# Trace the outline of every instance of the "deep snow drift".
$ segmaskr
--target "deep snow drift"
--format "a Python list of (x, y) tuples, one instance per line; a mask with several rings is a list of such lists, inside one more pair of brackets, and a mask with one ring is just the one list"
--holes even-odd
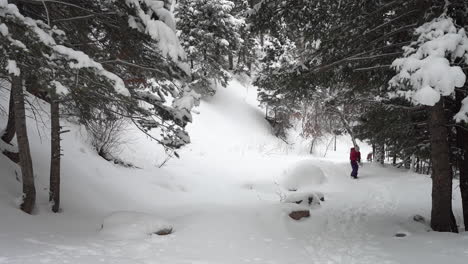
[[(428, 219), (430, 212), (430, 179), (426, 176), (367, 163), (360, 169), (361, 180), (352, 180), (349, 176), (348, 154), (351, 141), (345, 138), (338, 138), (338, 151), (324, 151), (325, 143), (317, 157), (293, 154), (294, 148), (271, 136), (269, 127), (255, 101), (255, 88), (233, 81), (227, 89), (220, 89), (214, 97), (203, 102), (189, 129), (193, 143), (180, 151), (181, 159), (171, 159), (161, 168), (157, 167), (167, 158), (159, 146), (131, 128), (127, 131), (128, 142), (119, 157), (136, 165), (142, 169), (123, 168), (100, 159), (86, 141), (86, 132), (71, 123), (63, 123), (71, 132), (64, 135), (63, 146), (64, 152), (62, 172), (62, 214), (49, 213), (47, 199), (49, 152), (48, 118), (45, 110), (43, 114), (44, 125), (29, 124), (38, 196), (36, 213), (30, 217), (17, 209), (21, 186), (16, 173), (17, 167), (0, 155), (0, 263), (254, 263), (465, 263), (468, 256), (468, 236), (430, 232), (426, 224), (413, 221), (413, 215), (418, 214)], [(324, 195), (324, 201), (310, 209), (311, 217), (297, 222), (289, 218), (288, 213), (303, 206), (281, 201), (292, 195), (285, 183), (292, 183), (302, 192), (313, 191)], [(172, 227), (175, 233), (165, 236), (154, 235), (153, 230)], [(456, 218), (461, 217), (458, 189), (454, 194)], [(8, 99), (2, 94), (0, 101), (4, 106)], [(363, 156), (370, 150), (363, 145)], [(44, 104), (36, 102), (42, 109), (48, 109)], [(398, 232), (407, 236), (399, 238), (395, 236)], [(1, 124), (5, 123), (5, 116), (1, 116)]]

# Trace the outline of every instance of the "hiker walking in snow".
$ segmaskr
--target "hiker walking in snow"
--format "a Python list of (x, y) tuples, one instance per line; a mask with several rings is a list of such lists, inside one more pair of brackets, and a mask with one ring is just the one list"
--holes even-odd
[(359, 165), (361, 161), (361, 157), (358, 146), (354, 146), (356, 147), (351, 148), (350, 155), (350, 160), (352, 169), (351, 176), (352, 178), (357, 179)]

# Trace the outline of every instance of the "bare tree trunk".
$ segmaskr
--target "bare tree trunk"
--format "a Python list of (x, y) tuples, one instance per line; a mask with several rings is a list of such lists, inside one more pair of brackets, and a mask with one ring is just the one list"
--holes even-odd
[(311, 142), (309, 153), (309, 154), (313, 154), (314, 147), (315, 145), (316, 139), (315, 136)]
[(459, 160), (460, 182), (460, 189), (462, 201), (463, 213), (464, 222), (465, 230), (468, 230), (468, 131), (464, 130), (461, 128), (457, 128), (457, 137), (459, 146), (462, 147), (462, 155)]
[[(457, 145), (461, 152), (458, 158), (458, 162), (460, 177), (459, 182), (460, 180), (460, 190), (462, 201), (463, 213), (464, 225), (466, 231), (468, 228), (468, 126), (462, 127), (457, 126), (456, 130), (457, 134)], [(456, 91), (457, 108), (461, 107), (461, 102), (464, 98), (464, 94), (460, 91)]]
[[(13, 139), (16, 132), (15, 124), (14, 107), (13, 89), (10, 89), (9, 107), (9, 111), (7, 125), (3, 134), (1, 138), (4, 142), (10, 144)], [(16, 163), (19, 163), (19, 154), (16, 152), (11, 152), (7, 150), (3, 150), (3, 152), (2, 153), (12, 161)]]
[(53, 202), (52, 211), (56, 213), (59, 212), (60, 206), (60, 158), (61, 154), (60, 137), (60, 131), (59, 108), (59, 103), (54, 89), (51, 94), (51, 102), (50, 106), (51, 112), (51, 157), (50, 178), (49, 201)]
[(12, 141), (16, 132), (15, 124), (14, 107), (13, 89), (12, 88), (10, 92), (9, 105), (9, 111), (7, 125), (5, 130), (1, 138), (4, 142), (9, 143)]
[(15, 122), (18, 146), (23, 186), (23, 201), (20, 208), (30, 215), (35, 205), (36, 194), (33, 169), (28, 137), (27, 132), (25, 109), (25, 101), (21, 77), (12, 75), (12, 85), (11, 87), (14, 100), (14, 106)]
[(232, 54), (230, 54), (228, 55), (229, 65), (229, 70), (233, 70), (234, 68), (234, 59)]
[(458, 232), (452, 210), (452, 173), (449, 156), (448, 128), (446, 128), (447, 120), (444, 110), (443, 102), (443, 98), (442, 98), (435, 106), (431, 107), (429, 121), (429, 125), (431, 148), (432, 170), (432, 202), (431, 223), (431, 227), (434, 231), (445, 232)]
[(374, 156), (377, 162), (378, 162), (383, 165), (385, 162), (385, 144), (381, 142), (380, 142), (376, 144), (376, 146)]

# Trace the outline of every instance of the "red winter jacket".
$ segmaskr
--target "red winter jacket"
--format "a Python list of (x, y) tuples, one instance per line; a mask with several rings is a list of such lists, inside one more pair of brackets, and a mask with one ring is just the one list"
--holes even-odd
[(355, 161), (360, 162), (361, 160), (361, 155), (359, 151), (356, 151), (354, 147), (352, 148), (351, 149), (350, 156), (350, 160), (353, 161)]

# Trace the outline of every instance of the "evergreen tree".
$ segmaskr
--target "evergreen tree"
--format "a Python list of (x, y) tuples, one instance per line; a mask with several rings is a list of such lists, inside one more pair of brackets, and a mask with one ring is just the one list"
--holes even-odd
[(223, 0), (181, 0), (178, 5), (178, 25), (181, 35), (182, 44), (187, 52), (192, 74), (192, 81), (191, 86), (198, 92), (203, 95), (212, 95), (216, 91), (212, 88), (218, 84), (225, 88), (231, 76), (229, 70), (233, 68), (233, 60), (243, 41), (240, 34), (241, 28), (245, 30), (245, 21), (241, 18), (235, 16), (235, 10), (236, 6), (233, 1)]

